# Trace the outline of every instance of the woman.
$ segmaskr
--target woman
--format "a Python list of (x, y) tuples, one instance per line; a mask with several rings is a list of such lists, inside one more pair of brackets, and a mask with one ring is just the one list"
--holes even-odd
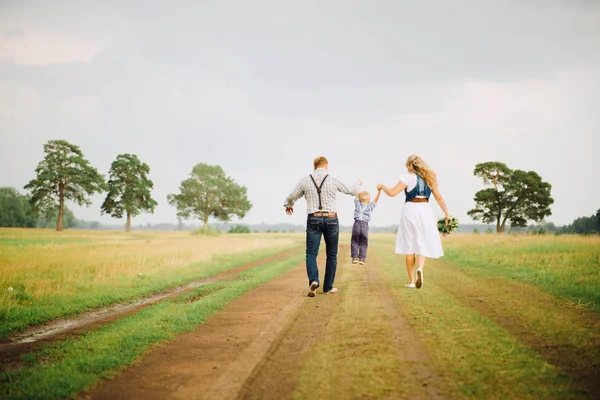
[[(447, 225), (452, 221), (443, 198), (438, 189), (437, 179), (435, 174), (419, 156), (411, 155), (406, 162), (408, 173), (400, 176), (399, 181), (392, 189), (379, 183), (376, 189), (380, 189), (390, 197), (394, 197), (404, 190), (406, 195), (406, 201), (399, 225), (396, 242), (395, 254), (406, 254), (406, 264), (410, 282), (404, 286), (410, 288), (420, 288), (423, 284), (423, 269), (426, 258), (438, 258), (444, 255), (435, 217), (431, 208), (427, 203), (432, 193), (445, 215)], [(415, 257), (417, 263), (416, 278), (415, 282)]]

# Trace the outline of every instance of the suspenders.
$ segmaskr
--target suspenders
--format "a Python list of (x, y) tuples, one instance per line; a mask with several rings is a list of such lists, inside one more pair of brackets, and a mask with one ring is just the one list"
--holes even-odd
[(312, 175), (309, 175), (314, 185), (317, 190), (319, 201), (319, 211), (322, 211), (322, 205), (321, 194), (321, 190), (325, 181), (328, 176), (328, 175), (325, 176), (322, 181), (319, 187), (317, 184)]

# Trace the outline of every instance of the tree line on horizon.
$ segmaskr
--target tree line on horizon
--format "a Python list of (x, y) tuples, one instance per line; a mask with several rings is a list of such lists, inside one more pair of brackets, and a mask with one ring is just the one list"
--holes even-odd
[[(101, 214), (107, 214), (115, 218), (126, 218), (126, 232), (131, 231), (132, 218), (144, 212), (153, 213), (158, 203), (152, 197), (153, 182), (149, 179), (150, 167), (131, 154), (119, 154), (110, 166), (108, 181), (89, 163), (78, 146), (63, 140), (50, 140), (44, 146), (45, 157), (35, 169), (36, 177), (23, 187), (31, 192), (29, 196), (23, 195), (13, 188), (0, 188), (0, 227), (47, 227), (56, 220), (56, 231), (75, 226), (77, 221), (66, 205), (67, 200), (85, 206), (91, 205), (90, 196), (96, 193), (107, 193), (101, 208)], [(546, 217), (551, 215), (550, 207), (554, 201), (551, 195), (551, 185), (545, 181), (534, 171), (513, 170), (500, 162), (485, 162), (475, 165), (474, 175), (482, 179), (485, 187), (474, 195), (475, 208), (466, 212), (473, 220), (495, 225), (497, 233), (505, 232), (507, 225), (511, 228), (526, 227), (528, 221), (543, 223)], [(203, 224), (202, 231), (209, 230), (209, 217), (226, 222), (233, 216), (243, 218), (252, 207), (252, 203), (248, 200), (246, 187), (239, 185), (218, 166), (200, 163), (194, 166), (188, 178), (180, 182), (179, 193), (167, 195), (167, 202), (176, 208), (178, 221), (197, 217)], [(599, 209), (593, 222), (576, 219), (567, 231), (578, 233), (590, 232), (593, 228), (600, 233), (600, 226), (595, 225), (600, 216)]]

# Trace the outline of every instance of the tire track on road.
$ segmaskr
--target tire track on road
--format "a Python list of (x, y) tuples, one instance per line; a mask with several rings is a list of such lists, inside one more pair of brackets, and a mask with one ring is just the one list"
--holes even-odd
[[(323, 294), (320, 287), (315, 298), (306, 298), (286, 326), (275, 339), (263, 358), (254, 369), (235, 398), (240, 399), (280, 400), (289, 398), (295, 389), (303, 363), (312, 347), (324, 334), (334, 312), (343, 300), (343, 293)], [(324, 270), (325, 256), (319, 256), (320, 269)], [(336, 281), (345, 272), (338, 267)], [(345, 254), (347, 248), (341, 245), (338, 254)]]
[(454, 386), (448, 378), (438, 373), (431, 360), (410, 324), (409, 320), (401, 310), (398, 302), (391, 293), (389, 287), (395, 283), (383, 280), (376, 266), (382, 261), (375, 255), (370, 258), (376, 262), (370, 264), (366, 270), (371, 287), (378, 291), (380, 300), (387, 316), (389, 323), (393, 330), (396, 341), (396, 347), (398, 357), (407, 368), (404, 372), (412, 384), (411, 397), (418, 393), (418, 398), (439, 399), (449, 398), (448, 393), (452, 391)]

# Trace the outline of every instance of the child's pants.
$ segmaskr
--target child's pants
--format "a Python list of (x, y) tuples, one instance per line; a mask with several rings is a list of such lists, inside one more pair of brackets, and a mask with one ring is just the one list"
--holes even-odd
[(365, 221), (355, 220), (352, 231), (351, 244), (351, 257), (353, 258), (366, 259), (366, 256), (368, 244), (368, 230), (369, 232), (368, 222)]

